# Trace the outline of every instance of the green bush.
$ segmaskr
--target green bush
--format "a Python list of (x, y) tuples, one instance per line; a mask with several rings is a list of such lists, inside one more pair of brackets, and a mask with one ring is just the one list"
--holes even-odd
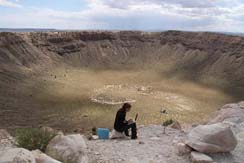
[(55, 132), (49, 131), (45, 129), (37, 128), (26, 128), (24, 129), (17, 129), (16, 132), (15, 137), (16, 135), (17, 146), (20, 147), (30, 150), (34, 150), (38, 149), (42, 151), (43, 152), (45, 152), (47, 146), (50, 140), (56, 136), (58, 134)]
[(170, 119), (167, 120), (163, 122), (163, 126), (168, 126), (174, 123), (174, 120)]
[(164, 130), (163, 132), (165, 135), (166, 131), (166, 127), (174, 123), (174, 120), (170, 119), (166, 120), (163, 122)]

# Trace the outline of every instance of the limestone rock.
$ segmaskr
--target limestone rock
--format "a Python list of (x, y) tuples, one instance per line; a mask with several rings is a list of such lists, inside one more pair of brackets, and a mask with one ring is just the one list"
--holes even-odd
[(244, 109), (244, 101), (242, 101), (238, 103), (241, 109)]
[(228, 103), (230, 104), (225, 104), (224, 106), (219, 109), (219, 110), (231, 108), (239, 108), (239, 104), (235, 103)]
[(244, 131), (244, 109), (242, 108), (243, 104), (243, 102), (239, 102), (241, 103), (230, 104), (224, 105), (220, 111), (218, 111), (217, 115), (214, 119), (209, 122), (209, 124), (213, 124), (215, 123), (222, 122), (227, 124), (231, 126), (232, 129), (235, 134), (237, 134)]
[(64, 163), (86, 163), (88, 162), (87, 151), (87, 146), (86, 144), (83, 136), (79, 134), (74, 134), (76, 135), (69, 135), (65, 136), (61, 135), (58, 135), (51, 140), (48, 145), (46, 150), (46, 154), (47, 154), (55, 159), (60, 161)]
[(206, 153), (212, 153), (229, 152), (235, 149), (235, 148), (237, 144), (237, 140), (234, 135), (230, 127), (227, 125), (223, 123), (215, 123), (217, 124), (205, 125), (200, 125), (197, 127), (191, 130), (188, 136), (186, 143), (188, 145), (192, 148), (199, 152)]
[(38, 150), (34, 150), (36, 151), (32, 151), (32, 153), (35, 159), (36, 163), (62, 163), (60, 161), (54, 160), (54, 159), (50, 157)]
[(177, 154), (181, 156), (186, 155), (191, 153), (192, 149), (190, 147), (183, 143), (179, 143), (176, 145), (177, 149)]
[(8, 148), (12, 148), (16, 147), (15, 144), (16, 144), (14, 139), (6, 130), (2, 129), (0, 129), (0, 151), (3, 150), (7, 149)]
[(119, 132), (113, 129), (111, 133), (110, 139), (121, 139), (126, 137), (124, 133)]
[(224, 105), (223, 109), (221, 109), (218, 113), (218, 114), (214, 119), (210, 121), (210, 125), (211, 124), (219, 122), (228, 121), (236, 123), (239, 123), (244, 122), (244, 109), (242, 109), (239, 107), (230, 107), (226, 108)]
[(91, 139), (92, 137), (92, 140), (98, 140), (100, 138), (96, 135), (92, 135)]
[(10, 148), (6, 150), (0, 152), (0, 162), (3, 163), (35, 163), (35, 159), (32, 153), (29, 151), (25, 149), (21, 148)]
[(192, 153), (191, 151), (191, 159), (192, 163), (213, 163), (213, 162), (212, 158), (204, 154), (197, 152), (193, 151)]
[(170, 127), (175, 129), (180, 130), (182, 129), (180, 123), (177, 121), (174, 122), (174, 123), (170, 125)]

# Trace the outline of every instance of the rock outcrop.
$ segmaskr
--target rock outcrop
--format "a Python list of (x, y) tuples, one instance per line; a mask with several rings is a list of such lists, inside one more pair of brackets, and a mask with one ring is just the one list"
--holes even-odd
[(83, 136), (79, 134), (75, 134), (77, 135), (69, 135), (65, 136), (63, 135), (58, 135), (51, 140), (48, 145), (46, 150), (46, 154), (47, 154), (53, 158), (60, 161), (64, 163), (88, 163), (87, 150), (87, 146)]
[(106, 68), (112, 68), (124, 66), (141, 68), (147, 62), (146, 64), (154, 65), (156, 63), (177, 65), (177, 67), (173, 66), (170, 72), (181, 73), (186, 76), (198, 79), (201, 75), (219, 78), (226, 80), (234, 81), (243, 87), (242, 83), (244, 80), (243, 76), (244, 56), (243, 50), (244, 46), (244, 37), (226, 35), (222, 34), (203, 32), (183, 32), (177, 31), (155, 32), (122, 31), (118, 32), (108, 31), (83, 31), (81, 32), (44, 32), (22, 33), (0, 33), (0, 50), (1, 54), (0, 59), (1, 63), (27, 67), (31, 67), (36, 64), (51, 62), (65, 62), (75, 66), (99, 67)]
[(183, 143), (179, 143), (176, 145), (177, 151), (179, 153), (176, 153), (180, 156), (186, 155), (191, 153), (192, 149), (187, 145)]
[(124, 133), (119, 132), (113, 129), (111, 133), (110, 139), (121, 139), (126, 137)]
[(32, 152), (32, 153), (35, 159), (36, 163), (62, 163), (59, 161), (55, 160), (52, 158), (43, 153), (39, 150), (35, 150), (33, 151)]
[(239, 102), (239, 103), (228, 104), (224, 105), (217, 113), (217, 116), (210, 121), (209, 124), (213, 124), (215, 123), (222, 122), (230, 125), (231, 126), (233, 131), (237, 134), (240, 132), (244, 132), (244, 109), (243, 102)]
[(0, 152), (0, 162), (3, 163), (36, 163), (35, 159), (32, 153), (29, 151), (25, 149), (21, 148), (11, 148)]
[(169, 126), (169, 127), (180, 130), (182, 129), (181, 125), (178, 121), (174, 121), (176, 122), (172, 122), (174, 123)]
[(242, 101), (238, 103), (239, 107), (242, 109), (244, 109), (244, 101)]
[(191, 156), (190, 156), (192, 163), (213, 163), (213, 159), (210, 157), (202, 153), (197, 152), (193, 151), (192, 153), (191, 151)]
[(202, 153), (214, 153), (229, 152), (235, 149), (237, 142), (236, 138), (229, 125), (222, 123), (215, 123), (217, 124), (205, 125), (200, 125), (195, 128), (192, 129), (188, 135), (188, 137), (186, 143), (188, 145), (195, 150)]
[(240, 103), (227, 104), (222, 107), (218, 112), (216, 117), (208, 123), (211, 124), (219, 122), (227, 122), (240, 123), (244, 122), (244, 111), (243, 102), (238, 102)]
[(2, 129), (0, 129), (0, 151), (3, 150), (7, 149), (8, 148), (12, 148), (16, 147), (15, 144), (16, 144), (14, 139), (6, 130)]

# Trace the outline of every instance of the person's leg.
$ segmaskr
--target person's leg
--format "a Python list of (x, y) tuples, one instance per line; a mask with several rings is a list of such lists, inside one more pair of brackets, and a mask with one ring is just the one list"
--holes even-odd
[(129, 136), (129, 131), (126, 127), (124, 130), (125, 135), (128, 136)]
[(124, 127), (124, 130), (125, 134), (127, 134), (128, 134), (128, 135), (125, 136), (127, 136), (130, 135), (128, 133), (128, 130), (131, 129), (131, 139), (136, 139), (137, 137), (137, 130), (136, 123), (131, 123), (133, 124), (129, 124)]
[(137, 139), (137, 130), (136, 123), (132, 123), (131, 126), (132, 136), (131, 134), (131, 139)]

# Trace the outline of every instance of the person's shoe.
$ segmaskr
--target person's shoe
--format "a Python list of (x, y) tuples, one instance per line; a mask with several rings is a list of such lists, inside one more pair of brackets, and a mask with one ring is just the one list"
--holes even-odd
[(127, 137), (129, 137), (130, 136), (128, 131), (126, 132), (127, 131), (124, 132)]
[(135, 136), (133, 137), (130, 138), (134, 140), (138, 138), (139, 137)]

